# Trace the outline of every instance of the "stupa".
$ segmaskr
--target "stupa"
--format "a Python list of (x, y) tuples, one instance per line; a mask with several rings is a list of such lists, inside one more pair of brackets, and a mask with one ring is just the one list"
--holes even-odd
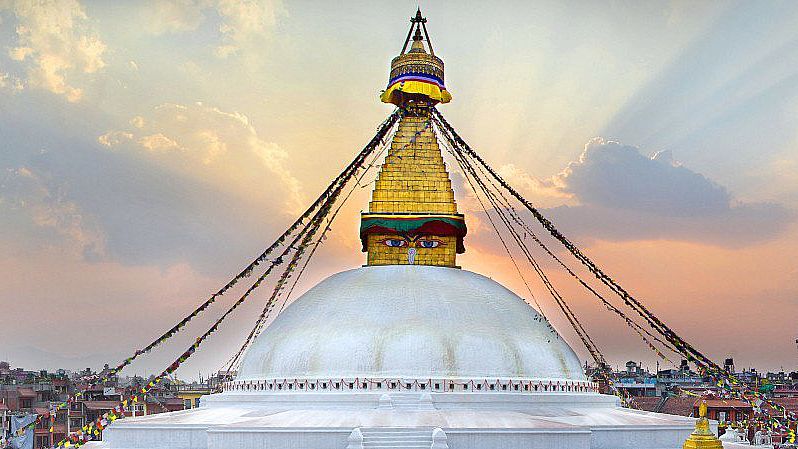
[(572, 449), (678, 449), (694, 428), (694, 419), (621, 408), (618, 398), (598, 393), (597, 385), (586, 378), (577, 355), (541, 315), (516, 294), (487, 277), (457, 267), (456, 256), (465, 250), (466, 220), (457, 207), (451, 181), (430, 121), (430, 107), (452, 100), (444, 82), (444, 62), (434, 54), (420, 11), (413, 19), (402, 53), (392, 61), (388, 86), (380, 98), (402, 109), (402, 117), (373, 191), (368, 211), (361, 216), (360, 235), (368, 264), (330, 276), (286, 307), (250, 346), (235, 380), (226, 384), (223, 392), (204, 397), (198, 409), (119, 420), (103, 432), (104, 441), (91, 443), (87, 447), (115, 449), (355, 449), (378, 448), (491, 449), (549, 448)]

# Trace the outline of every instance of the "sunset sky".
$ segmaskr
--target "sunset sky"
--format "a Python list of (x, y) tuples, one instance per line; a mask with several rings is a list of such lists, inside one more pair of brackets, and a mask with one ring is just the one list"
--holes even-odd
[[(392, 108), (379, 102), (391, 58), (399, 52), (417, 1), (316, 2), (211, 0), (164, 0), (144, 2), (0, 0), (0, 359), (29, 368), (79, 368), (117, 362), (162, 333), (244, 267), (279, 235), (369, 140)], [(421, 2), (435, 49), (446, 63), (446, 84), (454, 99), (439, 108), (465, 139), (516, 188), (541, 207), (572, 240), (679, 333), (716, 360), (733, 355), (738, 367), (795, 370), (798, 363), (798, 222), (798, 3), (791, 1), (552, 1)], [(458, 170), (449, 163), (460, 209), (468, 222), (467, 252), (457, 260), (464, 268), (490, 276), (525, 297), (527, 293)], [(608, 358), (618, 366), (633, 358), (653, 369), (655, 358), (628, 329), (547, 262), (551, 274)], [(367, 207), (369, 187), (354, 193), (301, 284), (304, 291), (329, 274), (364, 264), (357, 233), (359, 211)], [(267, 285), (177, 374), (186, 378), (215, 371), (241, 343), (271, 290)], [(234, 291), (171, 343), (128, 370), (130, 374), (159, 371), (235, 299)], [(544, 311), (584, 360), (586, 353), (539, 283), (531, 284)]]

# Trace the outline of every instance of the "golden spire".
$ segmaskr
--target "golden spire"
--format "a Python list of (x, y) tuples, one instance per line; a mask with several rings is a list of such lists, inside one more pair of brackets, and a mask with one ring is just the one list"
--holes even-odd
[[(436, 103), (449, 101), (450, 97), (443, 87), (443, 62), (433, 54), (427, 53), (423, 45), (423, 29), (431, 53), (432, 49), (426, 29), (426, 20), (419, 11), (411, 21), (411, 28), (401, 54), (393, 60), (389, 88), (382, 96), (383, 101), (397, 104), (403, 113), (387, 156), (378, 176), (369, 206), (369, 212), (361, 215), (361, 238), (364, 251), (368, 251), (368, 265), (416, 264), (455, 267), (456, 254), (464, 252), (463, 239), (466, 233), (464, 217), (458, 213), (450, 179), (431, 122), (430, 109)], [(439, 83), (426, 81), (427, 72), (434, 73), (431, 77), (440, 79)], [(414, 29), (413, 44), (406, 54), (407, 44)]]
[(723, 449), (722, 443), (714, 434), (711, 430), (707, 417), (707, 406), (706, 401), (702, 400), (699, 406), (699, 418), (696, 422), (694, 431), (693, 432), (683, 445), (683, 449)]

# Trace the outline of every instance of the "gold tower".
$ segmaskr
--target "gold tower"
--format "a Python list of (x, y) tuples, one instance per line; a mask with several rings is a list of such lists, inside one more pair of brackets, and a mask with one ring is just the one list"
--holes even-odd
[[(443, 61), (434, 54), (426, 28), (426, 20), (419, 11), (411, 20), (411, 27), (400, 55), (393, 59), (388, 87), (381, 96), (383, 102), (394, 104), (400, 108), (402, 116), (387, 156), (378, 176), (369, 206), (369, 212), (362, 214), (360, 231), (363, 248), (368, 254), (368, 265), (401, 265), (408, 264), (456, 267), (456, 254), (464, 252), (463, 238), (466, 233), (464, 217), (458, 213), (450, 179), (431, 123), (430, 110), (436, 104), (450, 101), (451, 97), (444, 85)], [(410, 50), (406, 52), (411, 35), (413, 40)], [(425, 39), (430, 53), (424, 46)]]

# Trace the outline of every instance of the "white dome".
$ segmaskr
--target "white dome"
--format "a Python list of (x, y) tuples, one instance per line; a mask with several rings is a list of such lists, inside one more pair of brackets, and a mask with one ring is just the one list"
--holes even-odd
[(393, 265), (363, 267), (332, 275), (311, 289), (287, 307), (255, 341), (244, 357), (237, 380), (364, 378), (552, 379), (585, 380), (579, 360), (573, 351), (540, 314), (509, 290), (487, 277), (460, 269), (425, 266)]

